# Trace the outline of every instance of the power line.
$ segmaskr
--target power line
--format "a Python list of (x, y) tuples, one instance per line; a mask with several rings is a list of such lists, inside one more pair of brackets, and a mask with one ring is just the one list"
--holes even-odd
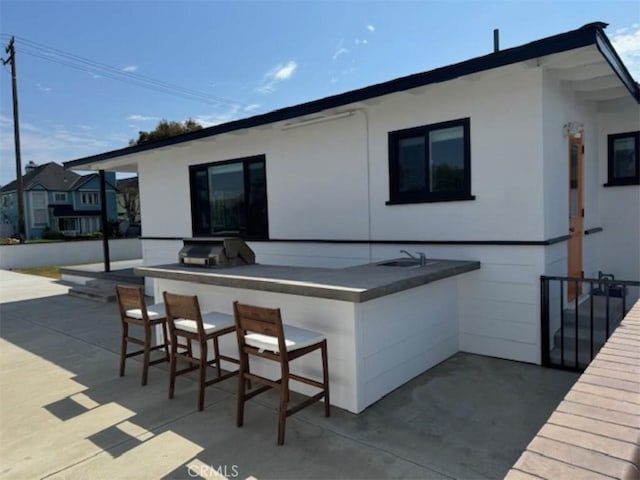
[[(236, 107), (247, 107), (248, 105), (244, 103), (212, 95), (199, 91), (131, 72), (126, 72), (116, 67), (89, 59), (21, 37), (16, 37), (20, 42), (18, 50), (24, 53), (44, 60), (88, 73), (104, 77), (167, 94), (205, 103), (231, 106)], [(9, 37), (5, 34), (0, 34), (0, 37)]]

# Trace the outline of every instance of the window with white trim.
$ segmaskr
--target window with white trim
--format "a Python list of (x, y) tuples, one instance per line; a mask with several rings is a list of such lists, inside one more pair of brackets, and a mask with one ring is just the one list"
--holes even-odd
[(32, 225), (35, 227), (39, 227), (48, 226), (48, 215), (46, 199), (46, 192), (42, 191), (32, 191), (31, 194), (31, 203)]
[(96, 192), (82, 192), (81, 195), (81, 204), (86, 205), (99, 205), (99, 194)]

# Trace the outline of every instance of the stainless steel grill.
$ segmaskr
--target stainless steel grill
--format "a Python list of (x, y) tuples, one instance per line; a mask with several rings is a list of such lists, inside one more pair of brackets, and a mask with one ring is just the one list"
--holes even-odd
[(226, 267), (255, 264), (255, 254), (247, 244), (240, 238), (224, 238), (218, 239), (205, 238), (201, 239), (183, 239), (183, 246), (178, 255), (180, 264), (196, 266), (211, 267)]

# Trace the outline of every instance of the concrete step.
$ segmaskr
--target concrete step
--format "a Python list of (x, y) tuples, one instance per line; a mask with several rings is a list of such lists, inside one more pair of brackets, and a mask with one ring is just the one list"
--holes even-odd
[(579, 344), (578, 353), (578, 365), (576, 368), (575, 355), (575, 344), (565, 344), (564, 357), (564, 365), (562, 362), (561, 350), (559, 346), (553, 349), (550, 353), (550, 358), (553, 365), (575, 368), (582, 370), (586, 369), (589, 364), (602, 347), (603, 344), (594, 344), (593, 353), (593, 357), (591, 356), (591, 352), (588, 345)]
[(69, 295), (101, 302), (106, 303), (111, 302), (116, 300), (115, 289), (115, 285), (122, 285), (138, 287), (141, 285), (102, 279), (89, 280), (85, 285), (74, 285), (69, 291)]
[(68, 294), (71, 296), (97, 301), (105, 303), (115, 301), (115, 289), (108, 289), (92, 287), (87, 285), (77, 285), (69, 289)]

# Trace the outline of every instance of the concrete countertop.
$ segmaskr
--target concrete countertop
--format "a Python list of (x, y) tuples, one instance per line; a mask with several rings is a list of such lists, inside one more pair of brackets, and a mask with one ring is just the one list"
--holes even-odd
[(214, 268), (198, 267), (174, 264), (134, 268), (135, 273), (142, 276), (222, 286), (275, 292), (353, 302), (363, 302), (453, 276), (479, 269), (481, 262), (429, 259), (426, 266), (399, 267), (379, 265), (390, 260), (344, 268), (326, 268), (266, 265), (259, 264), (224, 268)]

